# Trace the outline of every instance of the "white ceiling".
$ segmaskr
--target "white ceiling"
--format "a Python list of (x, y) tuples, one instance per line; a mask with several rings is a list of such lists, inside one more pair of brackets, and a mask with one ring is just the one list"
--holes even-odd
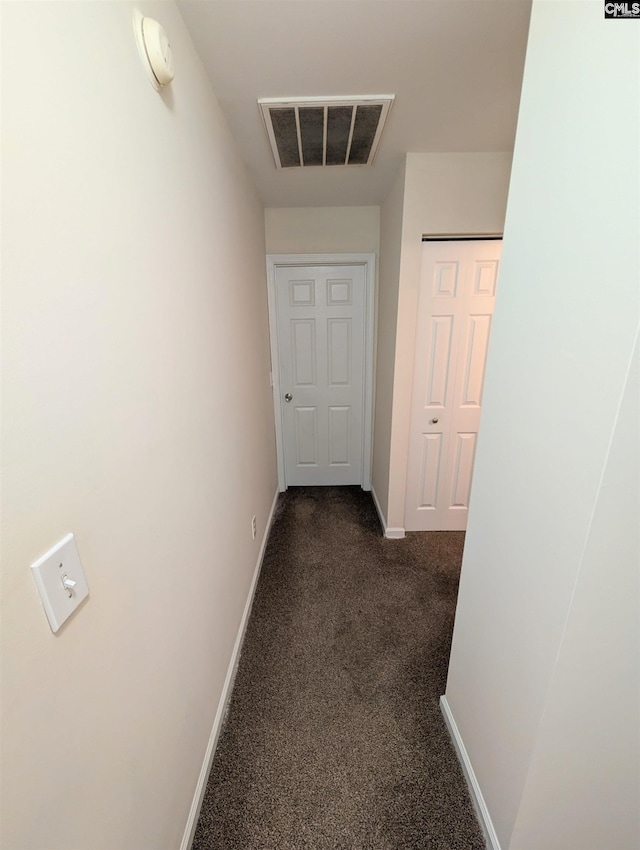
[[(383, 201), (405, 152), (509, 151), (513, 149), (531, 0), (177, 0), (179, 6), (241, 152), (266, 206), (323, 206), (376, 205)], [(276, 169), (257, 103), (259, 97), (358, 95), (395, 93), (396, 97), (373, 167)]]

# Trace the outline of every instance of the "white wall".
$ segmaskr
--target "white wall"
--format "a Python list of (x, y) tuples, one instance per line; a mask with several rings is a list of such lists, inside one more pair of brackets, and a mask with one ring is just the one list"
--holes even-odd
[(405, 185), (405, 164), (403, 163), (394, 180), (390, 191), (380, 211), (380, 253), (377, 320), (377, 341), (374, 436), (372, 471), (372, 489), (385, 530), (388, 525), (389, 462), (391, 438), (391, 424), (393, 409), (393, 381), (397, 324), (400, 264), (402, 243), (403, 214)]
[(265, 209), (265, 224), (267, 253), (378, 253), (379, 249), (380, 208), (376, 206), (365, 206), (361, 207), (326, 207), (270, 208)]
[[(397, 309), (395, 350), (393, 354), (393, 406), (388, 456), (377, 455), (378, 468), (389, 468), (388, 494), (377, 491), (380, 502), (387, 502), (387, 525), (401, 529), (404, 525), (407, 459), (409, 436), (421, 254), (422, 235), (480, 233), (501, 233), (503, 229), (512, 157), (507, 153), (421, 154), (409, 153), (406, 159), (400, 263), (398, 277), (387, 276), (379, 289), (387, 285), (398, 286), (397, 306), (389, 299), (390, 311)], [(381, 242), (384, 247), (392, 236), (393, 224), (383, 216)], [(380, 322), (387, 322), (381, 301)], [(379, 357), (378, 368), (382, 365)]]
[[(246, 175), (179, 14), (172, 2), (137, 4), (164, 24), (175, 52), (176, 80), (163, 96), (153, 91), (140, 64), (132, 28), (132, 2), (2, 3), (3, 110), (2, 275), (3, 388), (2, 557), (2, 847), (12, 850), (167, 850), (180, 844), (276, 487), (265, 280), (263, 210)], [(75, 532), (91, 595), (57, 636), (51, 634), (28, 566), (69, 531)], [(258, 540), (250, 539), (252, 514), (258, 515)]]
[(514, 850), (628, 850), (639, 845), (637, 813), (638, 786), (637, 529), (638, 471), (628, 428), (638, 431), (637, 414), (622, 401), (640, 313), (639, 202), (640, 34), (630, 21), (604, 22), (602, 4), (595, 2), (541, 2), (534, 3), (512, 175), (500, 281), (493, 330), (460, 591), (446, 695), (502, 846)]
[(604, 847), (619, 850), (640, 847), (640, 592), (639, 475), (640, 463), (640, 377), (638, 340), (610, 445), (588, 535), (536, 739), (511, 846), (544, 850), (599, 850)]

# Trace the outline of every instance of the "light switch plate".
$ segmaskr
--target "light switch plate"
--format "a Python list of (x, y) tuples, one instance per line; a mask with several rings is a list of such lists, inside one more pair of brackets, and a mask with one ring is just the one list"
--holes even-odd
[(68, 535), (30, 567), (40, 595), (52, 632), (56, 633), (87, 596), (89, 592), (73, 533)]

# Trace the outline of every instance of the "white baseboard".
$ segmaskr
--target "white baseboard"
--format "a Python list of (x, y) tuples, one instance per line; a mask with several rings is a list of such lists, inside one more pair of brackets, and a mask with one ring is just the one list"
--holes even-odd
[(484, 834), (487, 850), (501, 850), (501, 848), (492, 820), (463, 741), (445, 695), (440, 697), (440, 707), (453, 744), (463, 771), (473, 804)]
[(182, 840), (180, 846), (180, 850), (190, 850), (193, 840), (202, 804), (206, 790), (208, 778), (210, 771), (227, 707), (233, 688), (241, 651), (257, 584), (261, 569), (265, 550), (272, 524), (279, 493), (276, 492), (266, 526), (252, 580), (237, 634), (229, 665), (205, 754), (203, 763), (197, 783)]
[(385, 518), (381, 508), (374, 488), (372, 485), (370, 490), (378, 516), (382, 526), (383, 532), (386, 530), (386, 518)]
[(405, 529), (401, 528), (387, 527), (386, 519), (383, 513), (373, 486), (372, 486), (370, 491), (383, 529), (384, 537), (392, 539), (401, 539), (405, 537)]

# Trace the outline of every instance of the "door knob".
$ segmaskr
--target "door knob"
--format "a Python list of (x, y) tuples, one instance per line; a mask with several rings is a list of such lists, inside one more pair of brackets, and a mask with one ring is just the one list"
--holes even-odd
[(286, 393), (285, 396), (285, 400), (286, 402), (290, 402), (291, 401), (293, 397), (291, 393)]
[(437, 424), (439, 420), (437, 419), (439, 418), (434, 418), (431, 420), (431, 424)]

